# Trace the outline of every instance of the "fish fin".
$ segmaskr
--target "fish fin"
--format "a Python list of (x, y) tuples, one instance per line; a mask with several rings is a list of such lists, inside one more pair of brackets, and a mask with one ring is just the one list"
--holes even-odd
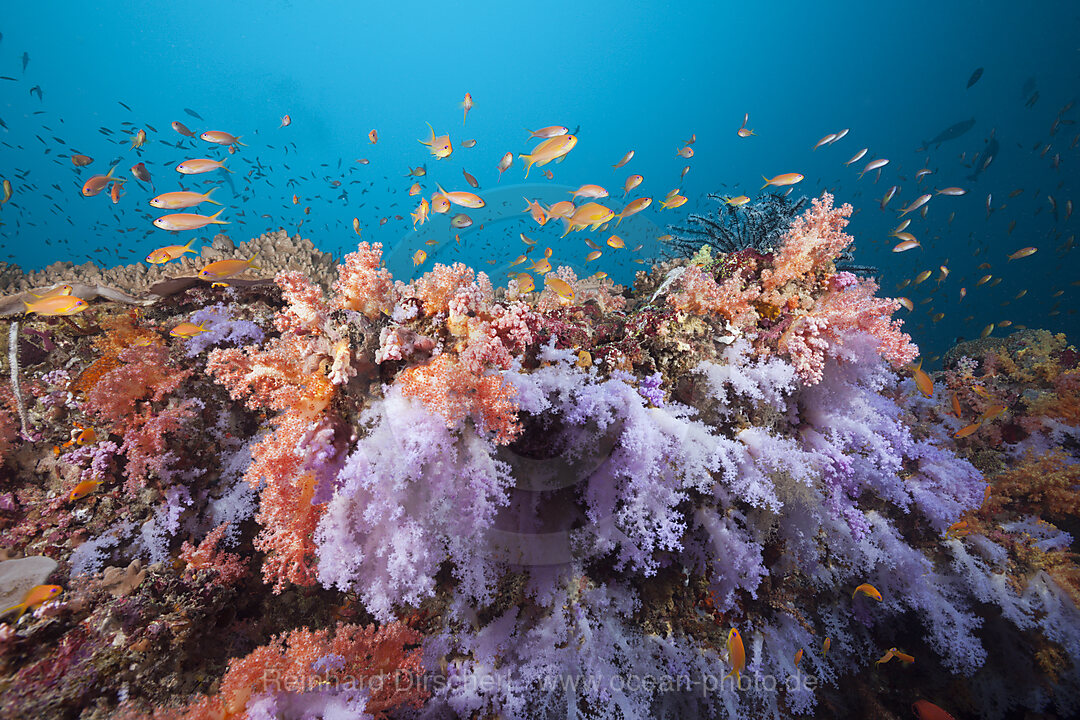
[[(762, 178), (765, 180), (765, 184), (760, 189), (764, 189), (769, 186), (770, 182), (768, 178), (763, 175), (762, 174)], [(663, 205), (663, 203), (660, 204)]]
[(223, 160), (219, 166), (219, 168), (231, 174), (234, 174), (234, 171), (225, 166), (224, 162)]
[(519, 154), (518, 157), (526, 163), (526, 172), (525, 179), (527, 179), (532, 166), (534, 162), (531, 155), (525, 154)]
[(235, 141), (234, 140), (235, 144), (242, 146), (247, 147), (247, 144), (240, 142), (240, 137), (237, 137)]
[(207, 191), (203, 196), (206, 202), (217, 205), (222, 205), (222, 203), (215, 201), (210, 198), (210, 194), (218, 187), (214, 187)]
[(225, 208), (223, 208), (210, 217), (211, 222), (218, 224), (229, 224), (228, 221), (221, 221), (217, 219), (223, 212)]
[(183, 246), (183, 252), (191, 252), (198, 255), (191, 247), (195, 241), (195, 237), (187, 243), (187, 244)]
[(262, 269), (261, 267), (254, 264), (256, 258), (259, 253), (256, 251), (248, 261), (249, 267), (253, 269)]

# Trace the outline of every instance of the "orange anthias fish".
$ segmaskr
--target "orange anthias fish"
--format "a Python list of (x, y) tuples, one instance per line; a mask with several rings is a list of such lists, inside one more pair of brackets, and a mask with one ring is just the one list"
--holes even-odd
[(577, 136), (567, 134), (553, 137), (542, 142), (529, 154), (519, 154), (519, 158), (526, 162), (526, 180), (532, 165), (541, 166), (565, 156), (573, 149), (577, 142)]
[(1015, 260), (1030, 256), (1037, 252), (1037, 247), (1025, 247), (1007, 256), (1009, 261)]
[(206, 331), (205, 324), (196, 324), (186, 321), (180, 323), (170, 330), (169, 336), (183, 338), (187, 339)]
[(222, 205), (211, 199), (210, 195), (217, 187), (211, 189), (204, 194), (188, 191), (179, 191), (164, 193), (150, 200), (149, 204), (156, 208), (165, 209), (181, 209), (193, 207), (203, 202), (208, 202), (217, 205)]
[(225, 146), (236, 144), (242, 146), (246, 145), (240, 142), (240, 136), (235, 136), (229, 133), (222, 131), (205, 131), (199, 137), (205, 141)]
[(538, 225), (542, 226), (548, 221), (548, 214), (540, 204), (538, 201), (531, 201), (527, 198), (523, 198), (527, 203), (527, 207), (525, 211), (531, 214), (532, 218), (536, 221)]
[(803, 649), (801, 648), (795, 653), (794, 660), (794, 664), (797, 669), (803, 656)]
[(926, 397), (929, 398), (933, 396), (933, 381), (927, 373), (921, 369), (921, 362), (920, 365), (912, 368), (913, 375), (917, 389)]
[(874, 586), (867, 583), (862, 583), (852, 593), (853, 600), (857, 594), (862, 594), (880, 602), (884, 599), (883, 598), (880, 592)]
[(437, 137), (432, 127), (428, 122), (431, 135), (429, 140), (419, 140), (420, 143), (429, 146), (432, 155), (439, 159), (444, 159), (448, 157), (452, 154), (453, 150), (449, 134)]
[(92, 163), (93, 159), (89, 156), (78, 154), (73, 154), (70, 158), (74, 166), (79, 167), (83, 167), (88, 165)]
[(222, 221), (218, 219), (224, 208), (211, 216), (204, 216), (192, 213), (178, 213), (166, 215), (155, 219), (152, 223), (157, 227), (166, 230), (172, 231), (195, 230), (210, 224), (229, 224), (228, 221)]
[(83, 480), (76, 485), (68, 495), (68, 501), (73, 502), (77, 501), (90, 494), (103, 483), (97, 480)]
[(199, 254), (191, 248), (196, 239), (193, 239), (185, 245), (172, 245), (159, 248), (153, 251), (146, 256), (145, 261), (154, 264), (162, 264), (181, 257), (185, 253)]
[(136, 149), (140, 148), (145, 144), (147, 137), (145, 130), (139, 129), (132, 137), (132, 144), (131, 148)]
[(957, 439), (963, 439), (975, 433), (981, 427), (981, 422), (977, 422), (960, 429), (952, 436)]
[(544, 277), (545, 288), (549, 288), (561, 298), (572, 304), (575, 298), (575, 293), (572, 286), (565, 281), (557, 277)]
[(420, 205), (418, 206), (416, 210), (410, 213), (413, 220), (414, 230), (418, 222), (421, 226), (428, 220), (430, 207), (426, 198), (422, 198)]
[(376, 129), (372, 129), (368, 134), (368, 139), (371, 144), (376, 144), (378, 140), (378, 134)]
[(463, 125), (465, 122), (469, 111), (473, 106), (473, 100), (471, 94), (467, 92), (461, 105), (463, 109)]
[(448, 212), (451, 206), (451, 202), (442, 194), (437, 192), (432, 195), (430, 206), (431, 211), (440, 214), (444, 214)]
[(750, 197), (743, 195), (732, 197), (725, 197), (724, 202), (729, 205), (735, 207), (739, 207), (746, 204), (750, 202)]
[(200, 174), (209, 172), (220, 169), (232, 172), (225, 167), (225, 160), (219, 161), (206, 158), (196, 158), (183, 161), (176, 166), (176, 170), (182, 174)]
[(81, 191), (84, 196), (89, 197), (98, 195), (110, 182), (117, 183), (121, 183), (125, 180), (114, 176), (117, 165), (110, 169), (106, 175), (95, 175), (88, 179), (84, 184)]
[(569, 133), (569, 128), (562, 126), (549, 126), (536, 131), (527, 130), (525, 131), (530, 133), (530, 139), (537, 138), (544, 139), (548, 139), (559, 136), (566, 135)]
[(281, 118), (281, 124), (278, 128), (283, 128), (291, 125), (292, 120), (290, 115), (286, 114)]
[(765, 182), (761, 189), (770, 186), (788, 186), (796, 184), (804, 179), (804, 175), (797, 173), (786, 173), (775, 176), (770, 179), (762, 175)]
[(642, 197), (631, 201), (617, 216), (619, 219), (617, 225), (621, 224), (621, 220), (645, 209), (652, 203), (652, 197)]
[(512, 165), (513, 159), (513, 153), (507, 151), (498, 163), (499, 177), (497, 182), (501, 180), (501, 175)]
[(209, 281), (220, 281), (241, 274), (249, 268), (256, 269), (261, 269), (254, 264), (257, 253), (247, 260), (231, 259), (218, 261), (211, 263), (203, 268), (198, 274), (198, 278)]
[(437, 184), (437, 188), (440, 194), (444, 196), (450, 203), (472, 209), (477, 209), (485, 206), (485, 201), (477, 195), (473, 193), (465, 191), (445, 191), (442, 187)]
[(740, 678), (740, 674), (745, 666), (745, 650), (741, 636), (736, 628), (732, 628), (729, 632), (727, 641), (728, 659), (732, 668), (724, 678), (734, 675), (736, 685), (738, 685)]
[(110, 189), (109, 195), (111, 200), (113, 204), (117, 204), (121, 195), (120, 190), (122, 184), (114, 183)]
[(85, 310), (89, 307), (87, 302), (77, 297), (67, 294), (50, 296), (30, 302), (24, 300), (25, 312), (45, 316), (66, 316), (76, 314)]
[(173, 121), (171, 124), (172, 129), (178, 133), (184, 136), (193, 138), (196, 136), (194, 132), (189, 129), (182, 123), (178, 121)]
[(635, 151), (631, 150), (626, 153), (617, 163), (612, 166), (613, 168), (617, 169), (625, 165), (634, 157)]
[(409, 187), (408, 192), (409, 196), (414, 196), (418, 195), (423, 191), (419, 183), (413, 183), (413, 185)]
[(419, 248), (413, 255), (412, 259), (414, 266), (418, 266), (422, 264), (426, 259), (427, 255), (425, 251)]
[(567, 226), (562, 236), (565, 237), (569, 232), (583, 229), (587, 227), (593, 230), (598, 229), (600, 225), (611, 220), (614, 216), (614, 212), (605, 206), (593, 202), (589, 202), (577, 208), (572, 216), (568, 219), (563, 219)]
[(627, 178), (624, 184), (624, 197), (631, 191), (640, 185), (643, 181), (643, 176), (639, 174), (634, 174)]
[(609, 193), (606, 189), (600, 186), (592, 184), (586, 184), (581, 186), (576, 190), (570, 192), (575, 200), (581, 198), (598, 199), (608, 197)]
[(58, 595), (64, 589), (60, 586), (56, 585), (37, 585), (30, 589), (24, 596), (21, 602), (0, 612), (0, 616), (5, 615), (12, 611), (18, 611), (17, 617), (21, 617), (24, 612), (40, 605)]
[(562, 218), (568, 218), (572, 216), (576, 208), (572, 201), (565, 200), (557, 202), (545, 209), (549, 218), (559, 217)]
[(662, 209), (669, 209), (681, 207), (683, 205), (688, 201), (687, 197), (677, 193), (676, 194), (666, 197), (665, 200), (661, 201), (660, 205)]
[(903, 653), (894, 647), (889, 649), (883, 657), (876, 661), (878, 665), (886, 663), (895, 658), (899, 660), (906, 665), (914, 662), (914, 657), (910, 655)]

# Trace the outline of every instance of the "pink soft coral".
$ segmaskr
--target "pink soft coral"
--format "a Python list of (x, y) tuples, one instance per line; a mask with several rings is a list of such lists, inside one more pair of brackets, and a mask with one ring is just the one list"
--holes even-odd
[(408, 285), (398, 282), (396, 290), (400, 296), (413, 297), (421, 301), (424, 315), (448, 314), (464, 315), (470, 312), (487, 312), (494, 298), (493, 287), (487, 275), (483, 272), (477, 273), (463, 263), (455, 263), (451, 265), (435, 265), (433, 269)]
[(677, 282), (678, 290), (668, 296), (668, 302), (674, 307), (681, 311), (694, 314), (708, 314), (719, 313), (729, 320), (741, 325), (753, 312), (752, 302), (760, 295), (760, 290), (755, 286), (745, 286), (740, 273), (736, 273), (719, 284), (698, 266), (692, 264), (682, 273)]
[(155, 344), (127, 347), (119, 353), (120, 366), (104, 374), (88, 392), (86, 408), (114, 426), (117, 430), (121, 430), (128, 418), (136, 411), (137, 403), (144, 401), (159, 401), (178, 389), (191, 372), (174, 366), (169, 361), (168, 351), (163, 345)]
[(394, 289), (392, 275), (386, 268), (381, 267), (382, 243), (370, 244), (361, 241), (356, 251), (345, 256), (345, 262), (339, 268), (339, 278), (334, 284), (334, 289), (337, 294), (337, 301), (340, 307), (357, 311), (373, 319), (378, 317), (381, 312), (388, 312), (394, 303)]
[(180, 558), (187, 566), (184, 579), (189, 582), (193, 581), (197, 574), (206, 571), (212, 572), (218, 583), (226, 586), (234, 584), (248, 573), (247, 559), (235, 554), (226, 552), (218, 547), (228, 527), (227, 523), (223, 523), (208, 534), (197, 547), (185, 541), (180, 552)]
[(777, 290), (793, 279), (798, 279), (824, 267), (834, 259), (853, 241), (852, 237), (844, 232), (853, 209), (849, 203), (837, 208), (833, 207), (833, 195), (824, 192), (821, 199), (813, 199), (811, 208), (795, 221), (784, 237), (782, 245), (773, 260), (773, 268), (764, 270), (761, 276), (762, 287), (767, 291)]

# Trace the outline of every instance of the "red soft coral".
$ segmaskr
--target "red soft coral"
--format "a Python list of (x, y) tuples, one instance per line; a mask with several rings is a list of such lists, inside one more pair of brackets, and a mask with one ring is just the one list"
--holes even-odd
[(755, 285), (745, 286), (740, 273), (736, 273), (718, 284), (712, 277), (696, 265), (690, 265), (680, 276), (677, 281), (678, 291), (671, 293), (668, 297), (669, 304), (683, 312), (702, 315), (718, 313), (737, 324), (742, 324), (752, 314), (753, 308), (752, 303), (760, 296), (760, 291)]
[(135, 413), (137, 403), (141, 401), (159, 401), (179, 388), (183, 381), (191, 375), (191, 371), (181, 369), (170, 364), (168, 351), (163, 345), (153, 344), (128, 347), (119, 352), (118, 358), (122, 364), (106, 373), (97, 381), (87, 394), (86, 409), (114, 426), (117, 431), (122, 431), (128, 418)]
[(181, 549), (179, 558), (187, 565), (185, 581), (192, 582), (198, 573), (210, 572), (219, 584), (227, 586), (232, 585), (248, 573), (247, 560), (236, 554), (225, 552), (218, 547), (226, 532), (228, 525), (224, 522), (208, 534), (197, 547), (185, 541)]

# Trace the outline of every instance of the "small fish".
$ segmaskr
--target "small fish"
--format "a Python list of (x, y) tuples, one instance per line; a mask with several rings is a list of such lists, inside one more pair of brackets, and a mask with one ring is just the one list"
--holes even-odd
[(354, 216), (352, 225), (355, 233), (359, 236), (361, 235), (361, 228), (359, 219)]
[(921, 246), (918, 240), (914, 239), (908, 239), (910, 240), (905, 240), (897, 244), (891, 251), (895, 253), (903, 252)]
[(88, 179), (84, 184), (81, 191), (84, 196), (89, 197), (98, 195), (110, 182), (117, 183), (122, 183), (124, 180), (113, 175), (117, 166), (113, 166), (106, 175), (95, 175)]
[(569, 134), (569, 128), (562, 126), (549, 126), (536, 131), (527, 130), (525, 131), (530, 133), (530, 139), (536, 138), (545, 139), (550, 139), (559, 136), (563, 136)]
[(961, 537), (970, 534), (970, 530), (968, 527), (968, 522), (961, 520), (950, 525), (945, 532), (945, 537)]
[(225, 166), (225, 160), (218, 161), (206, 158), (197, 158), (183, 161), (175, 167), (178, 173), (185, 174), (200, 174), (209, 172), (220, 169), (230, 172)]
[(914, 281), (915, 286), (916, 285), (920, 284), (924, 281), (929, 278), (932, 272), (931, 270), (924, 270), (917, 275)]
[(928, 193), (920, 196), (908, 206), (900, 211), (900, 217), (901, 217), (922, 207), (933, 197)]
[(694, 151), (692, 147), (686, 146), (676, 151), (676, 155), (688, 159), (694, 157)]
[(376, 129), (372, 129), (368, 134), (368, 139), (371, 144), (376, 144), (378, 140), (378, 134)]
[(567, 200), (556, 202), (546, 209), (548, 218), (560, 217), (563, 218), (571, 218), (576, 208), (572, 201)]
[(205, 131), (199, 137), (204, 141), (225, 146), (236, 144), (243, 146), (246, 144), (240, 142), (240, 136), (235, 136), (227, 132), (221, 131)]
[[(2, 183), (3, 196), (0, 199), (0, 206), (1, 206), (9, 202), (13, 194), (13, 187), (10, 181), (5, 178)], [(84, 184), (84, 195), (85, 193), (85, 186)]]
[(451, 219), (451, 226), (457, 229), (459, 229), (471, 226), (473, 223), (472, 219), (465, 213), (460, 213), (455, 215)]
[(980, 417), (981, 422), (990, 422), (1003, 414), (1006, 408), (1002, 405), (998, 404), (994, 404), (987, 408)]
[(131, 148), (134, 149), (141, 148), (145, 144), (147, 137), (145, 130), (139, 129), (132, 137), (132, 144)]
[(84, 311), (89, 307), (88, 303), (80, 298), (67, 294), (65, 295), (55, 295), (29, 302), (24, 300), (25, 312), (45, 316), (68, 316)]
[(981, 422), (976, 422), (962, 428), (954, 433), (953, 437), (957, 439), (963, 439), (975, 433), (981, 427)]
[(414, 266), (418, 266), (424, 263), (427, 257), (426, 251), (419, 249), (413, 254), (412, 259)]
[(966, 88), (969, 89), (982, 77), (984, 71), (984, 67), (977, 67), (973, 72), (968, 80)]
[(140, 181), (149, 184), (153, 187), (151, 176), (148, 170), (143, 162), (139, 162), (131, 167), (130, 171), (135, 178)]
[(727, 641), (728, 657), (729, 662), (733, 667), (724, 678), (734, 675), (736, 685), (738, 685), (740, 678), (740, 674), (745, 665), (745, 652), (741, 636), (736, 628), (732, 628), (729, 632)]
[(527, 198), (522, 198), (525, 199), (528, 205), (524, 212), (529, 212), (538, 225), (542, 226), (548, 221), (548, 214), (540, 204), (538, 201), (531, 201)]
[(437, 192), (432, 195), (430, 206), (432, 211), (438, 214), (444, 214), (448, 212), (451, 206), (450, 201), (442, 194)]
[(612, 167), (616, 169), (620, 168), (628, 163), (633, 157), (635, 153), (634, 150), (630, 150), (615, 164)]
[(413, 222), (414, 230), (419, 222), (421, 226), (428, 220), (429, 214), (430, 206), (426, 198), (422, 198), (420, 204), (415, 211), (410, 212)]
[(835, 133), (831, 133), (821, 138), (813, 147), (811, 151), (816, 151), (819, 147), (826, 144), (830, 144), (837, 139), (837, 135)]
[(621, 223), (621, 220), (642, 211), (648, 207), (652, 201), (652, 197), (642, 197), (631, 201), (616, 217), (618, 217), (617, 227)]
[(952, 413), (957, 419), (961, 418), (961, 408), (957, 394), (954, 392), (951, 399)]
[(909, 298), (905, 297), (896, 298), (900, 305), (904, 307), (909, 311), (914, 311), (914, 304)]
[(843, 164), (846, 166), (850, 165), (856, 162), (865, 156), (868, 152), (868, 148), (864, 148), (859, 151), (850, 159)]
[(532, 246), (536, 245), (536, 240), (530, 238), (523, 233), (519, 233), (519, 238), (526, 244)]
[(184, 136), (193, 138), (196, 137), (196, 134), (185, 126), (184, 124), (178, 121), (173, 121), (171, 124), (172, 129), (178, 133)]
[(620, 237), (613, 234), (606, 240), (606, 244), (610, 247), (617, 249), (625, 249), (625, 244), (624, 240)]
[(933, 381), (928, 374), (919, 367), (912, 368), (913, 375), (917, 389), (927, 398), (932, 398), (934, 390)]
[(535, 289), (535, 283), (531, 275), (527, 273), (521, 273), (517, 275), (516, 281), (517, 291), (520, 294), (525, 294), (531, 292)]
[(532, 271), (542, 275), (552, 271), (552, 267), (547, 257), (534, 262), (530, 267)]
[(419, 166), (416, 168), (410, 168), (409, 172), (406, 177), (412, 176), (417, 177), (421, 177), (426, 175), (426, 166)]
[(211, 224), (229, 224), (228, 221), (222, 221), (218, 219), (224, 210), (224, 207), (212, 216), (204, 216), (192, 213), (178, 213), (166, 215), (155, 219), (153, 223), (157, 228), (172, 231), (196, 230)]
[(429, 122), (430, 137), (429, 140), (419, 140), (420, 143), (428, 146), (432, 155), (439, 159), (444, 159), (450, 156), (453, 150), (449, 134), (441, 136), (436, 136), (435, 132)]
[(965, 189), (957, 187), (948, 187), (939, 190), (935, 190), (936, 194), (950, 196), (961, 196), (965, 195), (967, 191)]
[(281, 123), (279, 129), (289, 126), (292, 122), (291, 117), (288, 113), (281, 118)]
[(188, 108), (184, 108), (184, 112), (197, 119), (202, 120), (204, 119), (194, 110)]
[(764, 176), (765, 184), (760, 188), (763, 189), (771, 185), (779, 187), (782, 186), (788, 186), (796, 184), (800, 182), (804, 179), (804, 175), (797, 173), (786, 173), (775, 176), (770, 179)]
[(660, 204), (661, 209), (671, 209), (680, 207), (688, 201), (687, 197), (677, 194), (676, 195), (666, 198)]
[(899, 186), (895, 185), (890, 187), (883, 197), (880, 204), (880, 209), (885, 210), (888, 205), (899, 190)]
[[(17, 617), (21, 617), (24, 612), (40, 605), (51, 599), (62, 592), (63, 588), (58, 585), (37, 585), (28, 590), (20, 603), (0, 611), (0, 616), (5, 615), (10, 612), (18, 610)], [(24, 53), (24, 70), (27, 56)]]
[(794, 664), (797, 670), (803, 656), (803, 649), (801, 648), (795, 653), (794, 660)]
[(438, 192), (446, 198), (450, 203), (472, 209), (484, 208), (486, 202), (477, 195), (473, 193), (465, 191), (445, 191), (442, 187), (437, 184)]
[(910, 655), (901, 652), (894, 647), (889, 649), (883, 657), (876, 661), (876, 664), (883, 664), (888, 662), (892, 659), (895, 658), (906, 664), (914, 663), (914, 657)]
[(120, 190), (122, 185), (118, 183), (114, 183), (110, 189), (109, 195), (111, 200), (113, 204), (117, 204), (121, 195)]
[(462, 147), (470, 149), (476, 146), (477, 142), (475, 139), (466, 139), (461, 142)]
[(506, 152), (498, 163), (499, 176), (497, 182), (501, 182), (501, 177), (504, 172), (511, 167), (513, 160), (513, 152)]
[(586, 262), (590, 262), (595, 260), (602, 256), (602, 251), (598, 250), (591, 251), (586, 257)]
[(750, 202), (750, 197), (743, 195), (723, 198), (723, 201), (730, 206), (739, 207)]
[(822, 649), (822, 654), (824, 658), (831, 646), (831, 637), (826, 637), (823, 642)]
[(217, 187), (211, 189), (204, 194), (188, 191), (178, 191), (161, 194), (150, 200), (149, 204), (154, 207), (162, 209), (181, 209), (194, 207), (203, 202), (207, 202), (217, 205), (222, 205), (211, 199), (210, 195)]
[(554, 276), (544, 278), (545, 288), (550, 288), (562, 299), (572, 304), (575, 298), (575, 293), (571, 285), (565, 281)]
[(213, 262), (201, 269), (198, 274), (199, 279), (211, 281), (220, 281), (241, 274), (249, 268), (254, 269), (262, 269), (254, 264), (257, 253), (247, 260), (235, 259), (230, 259)]
[(639, 186), (643, 181), (643, 176), (639, 174), (628, 176), (624, 184), (624, 197), (632, 190)]
[(462, 171), (465, 179), (468, 184), (475, 189), (479, 188), (479, 184), (475, 177), (463, 169)]
[(883, 167), (889, 163), (889, 159), (880, 158), (872, 161), (867, 164), (860, 173), (858, 177), (861, 179), (866, 173)]
[(919, 720), (954, 720), (953, 716), (938, 706), (925, 700), (919, 700), (912, 704), (912, 710)]
[(915, 173), (915, 179), (918, 183), (925, 175), (932, 174), (932, 170), (924, 168)]
[(199, 254), (191, 247), (195, 240), (194, 238), (185, 245), (172, 245), (159, 248), (153, 251), (146, 256), (145, 261), (154, 264), (162, 264), (181, 257), (185, 253)]
[(465, 122), (469, 111), (473, 106), (473, 100), (471, 94), (467, 92), (461, 105), (463, 109), (463, 125)]
[(601, 186), (589, 184), (581, 185), (577, 190), (570, 192), (575, 200), (581, 198), (598, 199), (608, 197), (609, 195), (607, 190)]
[(853, 600), (857, 594), (862, 594), (880, 602), (883, 600), (881, 593), (874, 586), (867, 583), (862, 583), (852, 593)]
[(1026, 247), (1016, 251), (1008, 256), (1009, 261), (1015, 260), (1030, 256), (1036, 253), (1038, 249), (1035, 247)]
[(755, 136), (756, 134), (752, 129), (748, 129), (744, 127), (742, 127), (737, 130), (737, 135), (742, 138), (746, 138), (751, 136)]
[(77, 501), (87, 496), (103, 483), (101, 481), (88, 479), (79, 482), (68, 495), (68, 501), (73, 502)]
[(528, 257), (523, 254), (518, 256), (515, 260), (510, 263), (509, 267), (513, 267), (526, 261)]
[(409, 187), (408, 192), (408, 196), (414, 196), (419, 195), (422, 191), (421, 186), (417, 183), (413, 183), (413, 185)]
[(519, 159), (525, 160), (526, 168), (526, 179), (531, 168), (535, 165), (539, 167), (566, 156), (576, 145), (577, 137), (571, 134), (566, 134), (553, 137), (542, 142), (535, 147), (531, 153), (518, 155)]
[(77, 154), (73, 154), (70, 159), (73, 165), (77, 167), (83, 167), (88, 165), (93, 162), (93, 158), (85, 155)]
[(980, 334), (980, 338), (985, 338), (992, 334), (995, 327), (995, 323), (991, 323), (984, 327)]
[(185, 321), (170, 329), (170, 336), (188, 339), (206, 331), (205, 323), (196, 325), (190, 322)]

